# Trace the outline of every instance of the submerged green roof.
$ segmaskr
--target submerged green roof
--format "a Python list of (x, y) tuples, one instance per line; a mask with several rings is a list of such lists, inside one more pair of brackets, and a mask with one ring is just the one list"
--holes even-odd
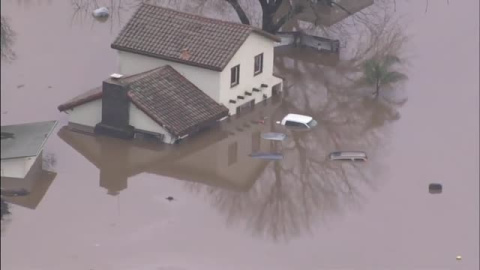
[(40, 122), (1, 126), (1, 159), (7, 159), (37, 156), (41, 151), (46, 141), (52, 132), (58, 121), (46, 121), (44, 122)]

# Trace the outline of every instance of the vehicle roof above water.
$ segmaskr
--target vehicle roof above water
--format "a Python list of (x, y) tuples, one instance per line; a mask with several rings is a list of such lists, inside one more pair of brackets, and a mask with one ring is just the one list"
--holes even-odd
[(313, 118), (309, 116), (297, 114), (288, 114), (283, 118), (282, 123), (283, 124), (285, 124), (286, 121), (290, 121), (302, 123), (306, 124), (310, 122)]
[(366, 157), (366, 154), (364, 152), (358, 151), (335, 151), (337, 152), (333, 152), (329, 155), (335, 156), (348, 157)]

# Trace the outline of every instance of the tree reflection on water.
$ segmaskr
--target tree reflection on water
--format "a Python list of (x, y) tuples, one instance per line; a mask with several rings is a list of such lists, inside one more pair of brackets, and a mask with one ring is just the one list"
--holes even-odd
[[(370, 89), (365, 89), (358, 82), (361, 72), (360, 65), (367, 59), (375, 55), (390, 53), (400, 54), (406, 39), (395, 22), (386, 18), (384, 23), (366, 28), (368, 36), (363, 36), (349, 59), (338, 59), (333, 63), (324, 63), (332, 60), (331, 56), (320, 55), (316, 52), (296, 48), (276, 51), (275, 66), (279, 74), (285, 77), (285, 98), (269, 121), (276, 121), (288, 113), (299, 113), (313, 116), (318, 122), (317, 128), (308, 132), (293, 132), (287, 130), (288, 138), (280, 148), (285, 157), (283, 161), (270, 163), (252, 188), (246, 192), (238, 192), (191, 183), (187, 184), (190, 190), (201, 194), (205, 193), (215, 207), (226, 216), (228, 225), (243, 226), (254, 235), (277, 240), (288, 240), (308, 232), (313, 233), (318, 226), (318, 222), (325, 223), (335, 216), (340, 215), (348, 209), (361, 207), (365, 190), (375, 190), (381, 183), (383, 166), (381, 161), (387, 151), (388, 140), (391, 124), (400, 118), (398, 108), (405, 103), (406, 99), (397, 100), (393, 94), (390, 98), (378, 100), (372, 99)], [(326, 158), (329, 152), (338, 150), (357, 150), (364, 151), (370, 156), (367, 163), (331, 162)], [(401, 94), (401, 89), (392, 89), (392, 93)], [(277, 126), (276, 131), (285, 132), (285, 130)]]
[(11, 27), (7, 18), (3, 16), (1, 16), (1, 22), (0, 26), (1, 30), (1, 59), (6, 61), (10, 61), (14, 59), (15, 58), (15, 54), (13, 50), (12, 51), (12, 47), (14, 40), (14, 36), (15, 34)]

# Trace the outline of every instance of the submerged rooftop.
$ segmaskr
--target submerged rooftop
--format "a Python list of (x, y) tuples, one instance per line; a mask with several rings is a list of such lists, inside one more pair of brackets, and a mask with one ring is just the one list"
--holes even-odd
[(27, 123), (22, 124), (1, 126), (1, 160), (34, 156), (39, 154), (43, 148), (44, 145), (57, 123), (57, 121), (47, 121), (43, 122)]

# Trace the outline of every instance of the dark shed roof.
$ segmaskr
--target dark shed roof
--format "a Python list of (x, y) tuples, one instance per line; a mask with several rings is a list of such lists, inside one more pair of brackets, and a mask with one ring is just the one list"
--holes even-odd
[(252, 26), (208, 18), (148, 4), (142, 4), (125, 26), (111, 46), (115, 49), (141, 54), (209, 69), (218, 71), (222, 71), (252, 31), (275, 41), (281, 40), (277, 37)]

